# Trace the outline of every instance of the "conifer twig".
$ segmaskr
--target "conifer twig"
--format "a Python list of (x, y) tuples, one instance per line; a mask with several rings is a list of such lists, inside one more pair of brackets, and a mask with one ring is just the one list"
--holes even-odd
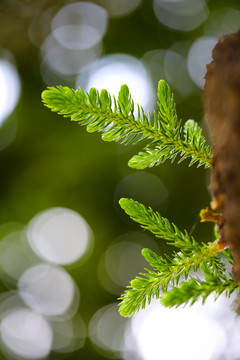
[[(211, 243), (201, 247), (198, 252), (182, 252), (176, 253), (174, 258), (165, 259), (159, 256), (149, 249), (143, 249), (142, 253), (145, 258), (157, 271), (147, 270), (147, 273), (142, 273), (137, 277), (131, 281), (125, 292), (120, 298), (119, 311), (122, 316), (129, 317), (133, 315), (141, 309), (144, 309), (146, 305), (150, 303), (153, 298), (157, 299), (162, 298), (163, 294), (168, 290), (169, 285), (177, 287), (177, 286), (181, 277), (187, 280), (190, 270), (196, 271), (204, 266), (217, 274), (221, 273), (226, 269), (217, 256), (219, 252), (219, 248), (217, 243)], [(209, 293), (216, 290), (212, 288)]]
[(200, 268), (208, 269), (213, 274), (222, 274), (225, 270), (225, 266), (217, 255), (221, 251), (218, 242), (212, 242), (208, 244), (200, 244), (196, 242), (194, 238), (187, 233), (187, 231), (181, 232), (176, 225), (172, 224), (158, 213), (131, 199), (122, 198), (119, 202), (121, 206), (130, 217), (144, 228), (152, 232), (155, 236), (165, 240), (169, 244), (179, 247), (182, 251), (175, 253), (173, 258), (168, 257), (164, 258), (158, 255), (150, 249), (143, 249), (142, 254), (148, 262), (154, 269), (154, 271), (150, 270), (146, 273), (140, 274), (144, 277), (138, 277), (132, 281), (126, 291), (120, 298), (120, 313), (124, 316), (130, 316), (139, 311), (140, 309), (145, 307), (146, 303), (150, 304), (152, 297), (160, 298), (162, 294), (168, 290), (169, 283), (172, 286), (177, 286), (181, 277), (187, 280), (190, 270), (196, 271)]
[[(89, 132), (102, 132), (102, 138), (106, 141), (114, 141), (124, 144), (134, 144), (144, 141), (149, 141), (144, 149), (132, 158), (129, 162), (129, 166), (140, 169), (160, 164), (168, 159), (173, 162), (178, 156), (178, 163), (190, 157), (189, 167), (195, 163), (199, 166), (203, 165), (207, 168), (212, 166), (212, 150), (202, 135), (202, 130), (194, 120), (188, 120), (183, 126), (182, 121), (178, 119), (173, 95), (169, 87), (164, 80), (160, 80), (158, 87), (158, 111), (153, 112), (153, 116), (147, 115), (139, 105), (135, 106), (126, 84), (121, 86), (117, 99), (104, 90), (100, 92), (93, 88), (87, 93), (81, 89), (73, 90), (67, 87), (51, 87), (43, 92), (42, 97), (44, 104), (52, 110), (79, 123), (86, 126)], [(198, 243), (186, 230), (182, 231), (175, 225), (158, 213), (131, 199), (124, 198), (119, 201), (120, 205), (127, 214), (144, 229), (148, 230), (157, 237), (180, 250), (171, 256), (160, 256), (149, 249), (143, 249), (142, 254), (153, 269), (141, 274), (131, 281), (125, 292), (120, 298), (120, 313), (124, 316), (131, 316), (150, 303), (153, 297), (160, 299), (165, 306), (178, 306), (189, 301), (192, 305), (200, 296), (204, 300), (213, 292), (218, 296), (224, 292), (228, 295), (240, 287), (233, 280), (226, 275), (226, 266), (222, 257), (232, 266), (233, 260), (230, 250), (222, 248), (218, 241), (207, 243)], [(205, 209), (201, 213), (201, 221), (213, 221), (218, 224), (218, 229), (223, 225), (221, 214), (217, 214)], [(201, 272), (203, 280), (190, 275), (192, 270)], [(135, 107), (137, 108), (137, 116), (134, 111)]]
[(148, 112), (147, 116), (141, 107), (137, 104), (137, 116), (134, 115), (134, 103), (126, 85), (121, 86), (117, 100), (113, 97), (104, 89), (99, 93), (95, 88), (91, 88), (88, 94), (81, 89), (73, 90), (67, 87), (60, 86), (56, 87), (50, 87), (42, 93), (43, 103), (53, 111), (57, 112), (65, 117), (70, 117), (72, 121), (77, 121), (79, 124), (87, 126), (87, 131), (92, 132), (98, 131), (103, 133), (102, 138), (106, 141), (116, 141), (122, 144), (135, 144), (144, 140), (149, 140), (150, 142), (145, 149), (129, 161), (129, 166), (139, 168), (144, 168), (148, 166), (158, 165), (168, 159), (174, 161), (178, 155), (180, 156), (179, 163), (189, 157), (193, 158), (192, 159), (189, 166), (197, 162), (201, 166), (210, 167), (212, 163), (211, 156), (211, 147), (207, 145), (196, 122), (189, 120), (183, 127), (177, 117), (175, 104), (173, 95), (165, 81), (161, 80), (158, 86), (158, 104), (159, 110), (153, 114), (152, 119)]
[(213, 280), (202, 281), (198, 279), (192, 279), (187, 282), (182, 282), (179, 287), (176, 287), (162, 295), (161, 302), (164, 306), (169, 307), (177, 307), (188, 302), (192, 305), (201, 297), (203, 303), (210, 294), (215, 293), (215, 301), (224, 291), (228, 297), (236, 290), (239, 290), (239, 287), (233, 279), (222, 278), (220, 277), (215, 277)]

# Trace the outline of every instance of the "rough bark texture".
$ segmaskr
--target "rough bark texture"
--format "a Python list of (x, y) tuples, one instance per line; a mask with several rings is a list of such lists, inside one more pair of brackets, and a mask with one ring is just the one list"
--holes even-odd
[(205, 79), (204, 97), (205, 113), (213, 143), (213, 164), (210, 188), (213, 195), (212, 208), (218, 210), (222, 215), (223, 222), (220, 226), (220, 242), (230, 248), (234, 258), (233, 275), (238, 284), (240, 282), (240, 32), (220, 38), (212, 52), (213, 60), (207, 67), (207, 71)]

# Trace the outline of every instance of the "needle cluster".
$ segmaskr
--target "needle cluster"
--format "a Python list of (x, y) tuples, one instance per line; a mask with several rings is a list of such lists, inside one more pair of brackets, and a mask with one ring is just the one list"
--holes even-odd
[[(184, 123), (178, 118), (173, 94), (164, 80), (160, 80), (158, 86), (158, 110), (151, 115), (145, 113), (142, 107), (134, 104), (127, 85), (121, 86), (117, 99), (105, 90), (99, 91), (92, 87), (89, 92), (84, 92), (81, 88), (74, 90), (64, 86), (50, 87), (42, 93), (43, 103), (53, 111), (71, 119), (86, 127), (88, 132), (101, 132), (104, 141), (115, 141), (125, 145), (147, 141), (142, 151), (130, 159), (129, 166), (138, 169), (142, 169), (160, 164), (167, 160), (172, 162), (176, 159), (180, 162), (190, 157), (189, 167), (195, 163), (206, 168), (211, 167), (212, 163), (212, 151), (202, 134), (202, 130), (195, 121), (189, 120)], [(131, 199), (120, 199), (120, 205), (125, 212), (144, 229), (148, 230), (156, 237), (165, 241), (179, 251), (174, 250), (171, 256), (160, 256), (148, 248), (141, 252), (151, 267), (131, 281), (125, 292), (120, 298), (120, 313), (124, 316), (131, 316), (150, 303), (153, 297), (157, 298), (166, 306), (178, 306), (185, 303), (193, 303), (200, 297), (203, 301), (212, 293), (219, 295), (224, 292), (228, 295), (240, 288), (228, 273), (226, 264), (232, 265), (232, 257), (229, 250), (223, 250), (217, 241), (206, 243), (199, 243), (186, 230), (182, 232), (178, 227), (150, 208)]]
[[(211, 166), (211, 158), (212, 150), (202, 135), (202, 130), (195, 121), (189, 120), (183, 125), (181, 120), (178, 119), (173, 95), (168, 85), (164, 80), (160, 80), (158, 86), (158, 112), (155, 111), (151, 117), (149, 113), (145, 114), (143, 108), (134, 104), (127, 85), (122, 85), (119, 92), (117, 99), (109, 94), (105, 89), (100, 92), (94, 88), (90, 89), (89, 93), (85, 92), (80, 88), (76, 90), (61, 86), (55, 87), (50, 87), (42, 93), (43, 103), (53, 111), (58, 113), (66, 117), (70, 117), (72, 121), (76, 121), (81, 125), (87, 125), (87, 132), (102, 132), (102, 139), (106, 141), (115, 141), (125, 145), (130, 143), (135, 144), (145, 140), (149, 142), (140, 153), (132, 158), (129, 162), (129, 166), (133, 168), (142, 169), (160, 164), (169, 159), (173, 162), (179, 155), (179, 162), (191, 157), (190, 166), (196, 162), (199, 166), (204, 165), (206, 168)], [(137, 116), (134, 111), (135, 107), (137, 108)]]

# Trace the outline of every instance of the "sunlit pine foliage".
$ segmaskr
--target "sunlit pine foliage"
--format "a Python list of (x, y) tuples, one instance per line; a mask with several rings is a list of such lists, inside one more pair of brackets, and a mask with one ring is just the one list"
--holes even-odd
[[(127, 85), (122, 85), (119, 92), (117, 99), (109, 94), (105, 89), (100, 92), (94, 88), (90, 89), (89, 93), (85, 92), (81, 89), (75, 90), (62, 86), (54, 87), (50, 87), (42, 93), (42, 97), (44, 104), (52, 110), (66, 117), (70, 117), (72, 121), (76, 121), (81, 125), (87, 125), (87, 132), (102, 132), (102, 138), (106, 141), (114, 141), (124, 144), (135, 144), (145, 140), (149, 142), (139, 154), (134, 156), (129, 162), (129, 166), (138, 169), (142, 169), (163, 163), (167, 159), (174, 161), (179, 155), (179, 162), (191, 157), (190, 166), (196, 162), (199, 166), (204, 165), (206, 168), (211, 166), (211, 148), (201, 134), (202, 130), (195, 121), (189, 120), (183, 125), (181, 120), (178, 119), (173, 95), (165, 81), (161, 80), (158, 85), (158, 111), (153, 113), (152, 117), (144, 112), (143, 108), (134, 104)], [(135, 106), (137, 109), (137, 116), (134, 115)]]
[[(172, 163), (176, 159), (180, 162), (190, 157), (189, 167), (196, 162), (198, 167), (202, 165), (206, 168), (211, 167), (212, 161), (212, 149), (206, 142), (201, 129), (195, 121), (189, 120), (184, 123), (178, 118), (173, 95), (169, 87), (164, 80), (160, 80), (158, 86), (158, 110), (154, 112), (152, 116), (148, 113), (146, 114), (141, 106), (135, 105), (126, 85), (121, 86), (117, 99), (109, 94), (106, 90), (98, 91), (93, 88), (87, 93), (80, 88), (76, 90), (61, 86), (55, 87), (50, 87), (42, 93), (43, 103), (53, 111), (71, 119), (86, 127), (88, 132), (102, 132), (102, 138), (106, 141), (115, 141), (125, 145), (139, 143), (144, 141), (148, 142), (143, 149), (129, 161), (129, 166), (138, 169), (142, 169), (160, 164), (169, 159)], [(226, 264), (232, 265), (232, 256), (229, 250), (223, 250), (219, 245), (218, 241), (206, 243), (199, 243), (186, 230), (182, 232), (177, 226), (150, 208), (131, 199), (120, 199), (120, 205), (126, 213), (144, 229), (149, 231), (159, 239), (180, 250), (177, 253), (174, 249), (172, 256), (160, 256), (149, 249), (143, 249), (142, 253), (152, 269), (148, 269), (131, 281), (125, 292), (120, 298), (120, 313), (124, 316), (131, 316), (150, 303), (153, 298), (157, 298), (166, 306), (178, 306), (184, 303), (193, 304), (199, 297), (204, 301), (212, 292), (217, 296), (224, 293), (229, 296), (239, 287), (228, 272)], [(138, 111), (135, 116), (135, 107)]]
[[(237, 287), (236, 283), (232, 280), (228, 280), (225, 274), (226, 270), (226, 266), (218, 255), (221, 251), (218, 242), (203, 243), (201, 244), (197, 243), (193, 237), (189, 235), (187, 231), (181, 232), (177, 226), (171, 223), (165, 218), (158, 213), (131, 199), (124, 198), (120, 200), (120, 205), (129, 216), (135, 221), (141, 224), (142, 227), (152, 232), (155, 236), (164, 240), (169, 244), (181, 249), (179, 252), (174, 252), (172, 257), (162, 257), (158, 255), (150, 249), (143, 249), (142, 254), (153, 269), (141, 274), (131, 281), (125, 292), (120, 298), (120, 313), (124, 316), (131, 316), (150, 303), (153, 297), (163, 299), (162, 303), (167, 306), (174, 306), (190, 301), (193, 303), (200, 295), (204, 299), (212, 292), (220, 293), (225, 292), (231, 294)], [(192, 282), (192, 276), (188, 275), (192, 269), (195, 273), (199, 270), (201, 270), (202, 275), (206, 277), (206, 282), (201, 281), (196, 278)], [(232, 263), (232, 258), (227, 251), (225, 257), (228, 262)], [(167, 293), (169, 286), (174, 289)], [(189, 280), (181, 284), (180, 280)], [(188, 283), (191, 291), (187, 292)], [(207, 287), (208, 281), (211, 287)]]

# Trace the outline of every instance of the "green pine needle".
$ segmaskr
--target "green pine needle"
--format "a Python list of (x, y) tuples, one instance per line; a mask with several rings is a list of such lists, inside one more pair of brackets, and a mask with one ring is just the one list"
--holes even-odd
[(179, 131), (175, 137), (167, 139), (165, 138), (151, 143), (144, 148), (144, 151), (139, 152), (139, 154), (132, 157), (128, 163), (130, 167), (138, 169), (144, 169), (147, 167), (151, 167), (162, 163), (169, 158), (172, 162), (179, 156), (178, 164), (189, 157), (192, 159), (189, 164), (190, 166), (198, 162), (198, 167), (204, 164), (205, 168), (211, 167), (211, 159), (212, 151), (211, 147), (206, 144), (206, 141), (201, 134), (202, 130), (194, 120), (188, 120), (183, 127), (178, 129)]
[(142, 254), (148, 262), (154, 269), (143, 274), (132, 281), (126, 291), (120, 298), (121, 301), (119, 310), (122, 316), (132, 316), (142, 308), (143, 310), (147, 303), (150, 304), (152, 297), (159, 298), (167, 291), (169, 284), (176, 287), (181, 277), (185, 279), (189, 277), (190, 270), (196, 271), (200, 269), (217, 276), (225, 271), (225, 266), (217, 255), (220, 251), (219, 246), (217, 242), (206, 244), (198, 244), (193, 237), (188, 234), (187, 231), (181, 232), (176, 225), (172, 224), (158, 213), (131, 199), (122, 198), (119, 202), (124, 211), (135, 221), (161, 239), (165, 239), (167, 243), (175, 246), (181, 248), (181, 251), (174, 253), (173, 259), (168, 257), (164, 258), (158, 255), (150, 249), (143, 249)]
[[(202, 246), (198, 252), (193, 252), (185, 253), (179, 252), (172, 258), (167, 260), (148, 249), (143, 249), (142, 253), (145, 258), (156, 271), (147, 270), (147, 273), (142, 273), (137, 277), (131, 281), (125, 292), (119, 299), (120, 300), (119, 309), (120, 314), (125, 317), (130, 317), (140, 310), (145, 308), (146, 304), (150, 304), (153, 298), (160, 299), (168, 289), (169, 285), (174, 286), (177, 288), (180, 278), (188, 279), (190, 270), (196, 271), (204, 265), (210, 269), (214, 269), (217, 274), (224, 271), (225, 267), (217, 256), (219, 249), (216, 243), (211, 243), (207, 246)], [(186, 294), (182, 299), (183, 304), (186, 300)], [(209, 293), (217, 289), (212, 287)], [(181, 294), (177, 298), (180, 302)], [(173, 306), (178, 305), (174, 303), (173, 305), (165, 305), (168, 306)], [(170, 292), (166, 294), (172, 294)]]
[[(173, 95), (169, 87), (164, 80), (160, 80), (158, 86), (158, 111), (151, 117), (148, 112), (147, 116), (139, 105), (135, 106), (127, 86), (122, 84), (117, 99), (113, 97), (105, 90), (98, 91), (93, 88), (87, 93), (81, 89), (73, 90), (67, 87), (50, 87), (42, 93), (43, 103), (53, 111), (70, 118), (82, 125), (86, 125), (88, 132), (101, 132), (104, 141), (114, 141), (124, 144), (134, 144), (144, 141), (149, 141), (144, 149), (132, 158), (129, 162), (129, 166), (140, 169), (160, 164), (167, 160), (180, 162), (190, 157), (189, 167), (194, 164), (207, 168), (212, 165), (212, 150), (202, 135), (202, 130), (194, 120), (188, 120), (183, 126), (182, 121), (178, 119)], [(148, 230), (157, 237), (180, 249), (179, 253), (174, 251), (172, 257), (167, 256), (163, 257), (148, 249), (143, 249), (142, 254), (153, 269), (149, 270), (132, 280), (125, 292), (120, 298), (120, 313), (124, 316), (131, 316), (151, 302), (152, 298), (160, 299), (165, 306), (177, 306), (188, 302), (192, 304), (200, 297), (204, 300), (213, 292), (217, 297), (224, 292), (229, 296), (239, 287), (232, 278), (226, 276), (226, 261), (232, 264), (234, 260), (229, 250), (222, 251), (219, 247), (217, 240), (212, 243), (198, 243), (186, 230), (182, 231), (175, 225), (158, 213), (131, 199), (122, 198), (119, 203), (125, 212), (144, 229)], [(205, 280), (189, 276), (191, 270), (201, 272)], [(138, 109), (135, 117), (134, 108)], [(169, 291), (169, 285), (173, 288)]]
[(115, 141), (122, 144), (137, 143), (144, 140), (149, 140), (149, 143), (145, 149), (129, 161), (129, 166), (140, 169), (150, 166), (157, 165), (169, 159), (173, 162), (179, 154), (179, 163), (189, 157), (191, 158), (190, 166), (196, 162), (200, 166), (210, 167), (212, 163), (211, 156), (211, 147), (207, 145), (205, 139), (201, 134), (201, 130), (193, 120), (189, 120), (183, 127), (177, 117), (173, 94), (171, 92), (169, 87), (164, 80), (160, 80), (158, 87), (158, 105), (159, 109), (158, 113), (154, 112), (153, 117), (146, 115), (141, 107), (137, 105), (138, 114), (135, 118), (134, 111), (134, 103), (126, 85), (121, 86), (117, 100), (113, 97), (105, 90), (98, 92), (95, 88), (91, 88), (88, 94), (81, 89), (75, 90), (62, 86), (54, 87), (50, 87), (42, 93), (42, 97), (43, 103), (53, 111), (58, 113), (66, 117), (70, 117), (72, 121), (76, 121), (81, 125), (87, 125), (87, 132), (102, 132), (102, 138), (106, 141)]
[(168, 219), (164, 218), (157, 212), (154, 212), (149, 206), (148, 208), (136, 201), (132, 199), (122, 198), (119, 203), (123, 210), (136, 222), (140, 223), (143, 228), (148, 230), (152, 232), (155, 236), (166, 240), (168, 244), (170, 244), (174, 246), (191, 250), (198, 250), (199, 246), (192, 236), (189, 235), (185, 229), (184, 233), (179, 230), (176, 225), (170, 223)]
[(213, 293), (215, 294), (215, 299), (217, 299), (223, 292), (229, 297), (235, 290), (239, 290), (239, 287), (233, 279), (222, 278), (220, 277), (216, 277), (213, 279), (212, 277), (211, 281), (202, 281), (198, 279), (192, 279), (187, 282), (182, 282), (179, 287), (176, 287), (162, 295), (161, 302), (164, 306), (169, 307), (177, 307), (184, 304), (189, 303), (192, 305), (201, 297), (203, 304), (208, 296)]

